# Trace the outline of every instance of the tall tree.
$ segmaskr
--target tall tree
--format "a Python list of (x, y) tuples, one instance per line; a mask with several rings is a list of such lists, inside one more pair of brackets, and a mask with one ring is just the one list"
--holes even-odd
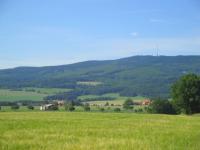
[(128, 98), (128, 100), (127, 98), (123, 104), (123, 108), (126, 109), (133, 109), (133, 107), (134, 103), (133, 103), (132, 99)]
[(200, 77), (194, 74), (189, 74), (180, 78), (172, 87), (172, 93), (173, 103), (176, 107), (178, 111), (184, 113), (189, 114), (196, 113), (200, 112)]
[(154, 99), (152, 103), (150, 105), (147, 110), (151, 113), (166, 114), (176, 114), (176, 112), (171, 103), (169, 103), (171, 102), (165, 99), (157, 98), (155, 99)]

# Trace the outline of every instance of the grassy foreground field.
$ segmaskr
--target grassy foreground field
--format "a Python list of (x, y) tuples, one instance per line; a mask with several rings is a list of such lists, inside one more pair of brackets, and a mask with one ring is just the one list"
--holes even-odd
[(200, 116), (174, 116), (162, 115), (140, 114), (116, 113), (111, 113), (71, 112), (73, 113), (67, 112), (0, 112), (0, 150), (26, 150), (30, 149), (39, 150), (37, 149), (50, 150), (68, 149), (73, 150), (94, 150), (111, 149), (115, 150), (117, 149), (124, 150), (128, 149), (133, 150), (133, 149), (142, 150), (161, 150), (159, 149), (168, 150), (199, 150), (200, 144)]

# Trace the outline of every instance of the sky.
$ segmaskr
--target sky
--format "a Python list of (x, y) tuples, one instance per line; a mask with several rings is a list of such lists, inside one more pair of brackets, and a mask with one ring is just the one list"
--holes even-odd
[(157, 51), (159, 55), (200, 55), (200, 0), (0, 0), (0, 69), (21, 66), (46, 66), (67, 64), (89, 60), (100, 60), (115, 59), (137, 55), (157, 55)]

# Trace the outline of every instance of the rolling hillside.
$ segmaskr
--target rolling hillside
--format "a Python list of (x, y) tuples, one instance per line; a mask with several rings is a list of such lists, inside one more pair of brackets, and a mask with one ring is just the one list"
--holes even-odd
[[(155, 96), (169, 96), (170, 87), (173, 82), (177, 80), (177, 78), (187, 73), (200, 73), (200, 56), (135, 56), (116, 60), (98, 61), (89, 61), (83, 62), (67, 65), (58, 66), (40, 67), (20, 67), (12, 69), (8, 69), (0, 70), (0, 88), (10, 88), (33, 87), (65, 88), (75, 89), (81, 89), (90, 88), (92, 92), (86, 94), (94, 94), (94, 90), (97, 91), (105, 91), (101, 93), (112, 92), (118, 92), (122, 95), (127, 95), (134, 96), (132, 95)], [(95, 85), (89, 84), (91, 85), (77, 84), (78, 83), (85, 83), (83, 82), (90, 83), (88, 82), (101, 83), (94, 86)]]

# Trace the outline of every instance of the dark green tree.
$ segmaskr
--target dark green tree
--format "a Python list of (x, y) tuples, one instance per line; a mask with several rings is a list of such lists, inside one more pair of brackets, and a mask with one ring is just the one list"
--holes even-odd
[(104, 112), (106, 110), (103, 108), (98, 109), (102, 112)]
[(200, 77), (194, 74), (189, 74), (180, 78), (172, 87), (172, 93), (173, 103), (179, 113), (184, 113), (188, 114), (199, 113), (200, 111)]
[(75, 110), (74, 103), (72, 102), (67, 102), (65, 105), (65, 110), (68, 111), (74, 111)]
[(126, 99), (123, 105), (123, 108), (126, 109), (133, 109), (133, 107), (134, 103), (133, 103), (132, 99), (128, 98), (129, 99)]
[(83, 106), (85, 111), (90, 111), (90, 107), (88, 103), (87, 103)]
[(20, 108), (21, 107), (17, 104), (15, 104), (11, 106), (11, 109), (16, 110)]
[(27, 108), (31, 110), (34, 110), (34, 106), (30, 105), (28, 105)]
[(106, 101), (105, 106), (109, 106), (109, 102), (107, 102)]
[(114, 112), (120, 112), (122, 110), (119, 108), (114, 108)]
[(153, 100), (149, 107), (145, 109), (147, 110), (147, 111), (151, 113), (166, 114), (176, 114), (176, 112), (173, 106), (170, 102), (170, 101), (164, 99), (158, 98), (154, 100)]

